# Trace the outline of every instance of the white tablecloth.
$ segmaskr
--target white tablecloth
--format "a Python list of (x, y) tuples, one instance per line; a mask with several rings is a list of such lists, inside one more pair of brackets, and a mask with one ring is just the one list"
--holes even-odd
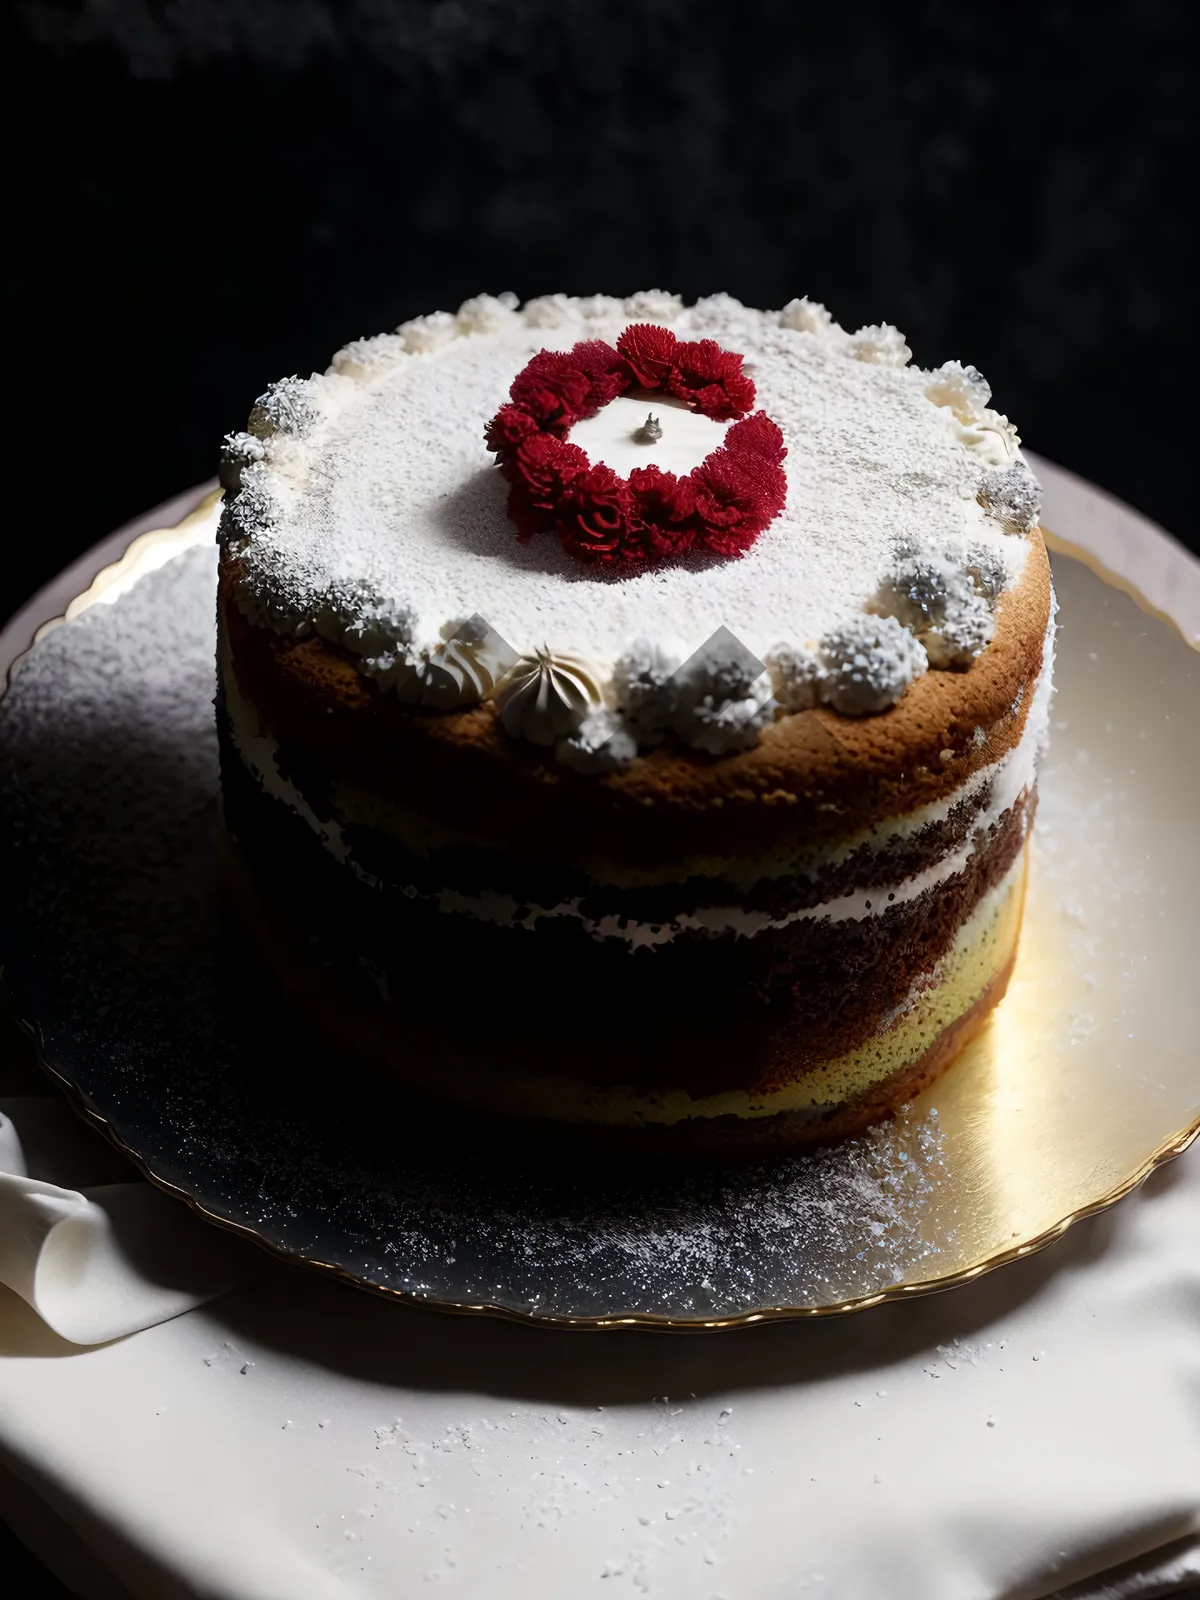
[[(558, 1333), (410, 1310), (264, 1260), (257, 1281), (205, 1307), (96, 1349), (65, 1344), (14, 1295), (0, 1292), (0, 1454), (134, 1595), (246, 1600), (386, 1600), (426, 1592), (531, 1600), (644, 1592), (685, 1600), (892, 1596), (899, 1600), (983, 1600), (1042, 1595), (1200, 1532), (1200, 1161), (1186, 1156), (1121, 1207), (1076, 1229), (1056, 1247), (964, 1290), (843, 1319), (710, 1336)], [(1200, 1539), (1169, 1552), (1200, 1577)]]
[[(16, 1294), (0, 1289), (0, 1510), (86, 1600), (203, 1596), (208, 1600), (395, 1600), (418, 1594), (532, 1600), (647, 1593), (673, 1600), (1032, 1600), (1052, 1594), (1123, 1600), (1176, 1592), (1200, 1576), (1200, 1159), (1193, 1152), (1155, 1176), (1143, 1191), (1037, 1256), (953, 1293), (840, 1319), (709, 1335), (565, 1334), (410, 1310), (266, 1260), (256, 1261), (247, 1285), (188, 1313), (95, 1348), (66, 1343)], [(1084, 492), (1051, 478), (1064, 500), (1052, 519), (1069, 537)], [(64, 1154), (55, 1182), (85, 1188)]]

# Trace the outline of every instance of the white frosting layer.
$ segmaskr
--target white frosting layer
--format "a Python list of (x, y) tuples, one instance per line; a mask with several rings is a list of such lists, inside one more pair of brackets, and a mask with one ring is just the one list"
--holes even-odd
[[(621, 396), (593, 416), (574, 425), (567, 438), (585, 450), (593, 462), (602, 462), (625, 477), (632, 469), (652, 464), (683, 477), (723, 444), (728, 425), (688, 410), (681, 402), (669, 397), (648, 400)], [(652, 414), (661, 428), (661, 437), (654, 443), (642, 442), (636, 435)]]
[[(886, 325), (848, 334), (809, 301), (765, 314), (718, 295), (689, 308), (657, 291), (629, 299), (544, 297), (519, 312), (510, 298), (475, 297), (457, 313), (413, 319), (394, 334), (346, 346), (327, 374), (277, 384), (255, 405), (249, 433), (228, 445), (231, 499), (222, 532), (245, 561), (240, 602), (251, 616), (285, 632), (316, 631), (355, 652), (381, 684), (428, 704), (429, 663), (456, 676), (433, 703), (450, 708), (491, 692), (487, 678), (445, 648), (469, 618), (488, 625), (507, 660), (543, 653), (587, 661), (606, 704), (625, 711), (613, 689), (630, 649), (663, 645), (685, 660), (724, 626), (759, 660), (798, 663), (796, 683), (772, 668), (779, 709), (796, 709), (814, 694), (852, 715), (884, 710), (927, 665), (923, 650), (904, 647), (862, 617), (902, 563), (928, 553), (954, 573), (988, 572), (988, 592), (973, 578), (984, 612), (1022, 568), (1037, 492), (998, 491), (996, 462), (1028, 478), (1009, 424), (987, 409), (988, 388), (973, 370), (951, 364), (932, 375), (910, 367), (903, 338)], [(581, 564), (548, 535), (519, 543), (505, 511), (506, 488), (483, 442), (484, 427), (533, 353), (595, 336), (613, 340), (633, 320), (669, 321), (680, 338), (710, 337), (744, 354), (763, 409), (781, 425), (787, 446), (787, 507), (741, 560), (696, 555), (618, 576)], [(594, 455), (624, 469), (639, 459), (690, 467), (719, 442), (723, 426), (655, 401), (665, 431), (661, 447), (621, 441), (640, 402), (624, 399), (573, 431)], [(987, 627), (973, 613), (971, 627), (944, 652), (946, 665), (961, 665), (986, 644)]]

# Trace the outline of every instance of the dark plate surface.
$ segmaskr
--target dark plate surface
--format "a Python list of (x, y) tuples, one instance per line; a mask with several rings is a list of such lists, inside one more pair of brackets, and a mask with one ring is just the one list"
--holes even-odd
[[(1114, 1199), (1194, 1131), (1174, 1102), (1100, 1187), (1040, 1213), (999, 1215), (980, 1233), (961, 1203), (970, 1165), (955, 1130), (973, 1091), (990, 1094), (995, 1061), (963, 1062), (952, 1107), (927, 1097), (906, 1118), (842, 1147), (758, 1167), (651, 1171), (523, 1148), (500, 1129), (483, 1138), (441, 1131), (389, 1087), (327, 1069), (290, 1027), (221, 923), (215, 869), (219, 808), (212, 709), (214, 552), (207, 542), (178, 555), (111, 604), (97, 604), (47, 636), (25, 661), (0, 705), (2, 945), (6, 984), (18, 1012), (37, 1035), (43, 1059), (77, 1103), (152, 1175), (214, 1219), (246, 1230), (275, 1250), (374, 1288), (443, 1305), (588, 1325), (632, 1321), (689, 1326), (727, 1325), (763, 1316), (821, 1314), (956, 1282), (1048, 1240), (1074, 1217)], [(1079, 567), (1079, 583), (1103, 588)]]

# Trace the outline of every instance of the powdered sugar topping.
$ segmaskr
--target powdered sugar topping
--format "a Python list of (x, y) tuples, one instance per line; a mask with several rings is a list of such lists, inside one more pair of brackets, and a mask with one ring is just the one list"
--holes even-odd
[[(1010, 424), (988, 407), (990, 391), (975, 369), (950, 363), (931, 374), (912, 368), (903, 335), (886, 323), (847, 334), (815, 301), (794, 300), (781, 312), (758, 312), (720, 295), (685, 308), (677, 297), (655, 289), (628, 298), (544, 296), (519, 309), (513, 296), (476, 296), (455, 312), (413, 318), (394, 333), (345, 346), (326, 374), (274, 384), (254, 407), (248, 432), (227, 443), (225, 540), (244, 562), (239, 601), (254, 619), (298, 635), (314, 629), (360, 655), (364, 672), (407, 697), (449, 708), (492, 693), (508, 664), (544, 652), (584, 662), (608, 710), (621, 713), (622, 751), (668, 734), (707, 747), (733, 731), (742, 744), (766, 721), (821, 700), (850, 716), (884, 711), (927, 666), (962, 668), (988, 643), (995, 600), (1022, 570), (1026, 532), (1036, 519), (1036, 488)], [(681, 338), (713, 338), (745, 355), (762, 408), (781, 425), (787, 446), (788, 501), (782, 514), (739, 561), (695, 555), (618, 577), (578, 565), (549, 538), (520, 543), (505, 512), (505, 489), (481, 436), (516, 373), (541, 348), (566, 349), (582, 337), (614, 339), (631, 320), (669, 323)], [(679, 693), (629, 670), (632, 655), (691, 658), (724, 628), (767, 675), (758, 689), (727, 689), (720, 675), (690, 686), (691, 719), (663, 706)], [(895, 598), (929, 583), (923, 560), (941, 575), (937, 616)], [(601, 717), (581, 739), (567, 735), (563, 758), (589, 764), (600, 745)], [(492, 641), (483, 670), (476, 670), (478, 650), (447, 650), (468, 622)], [(458, 682), (430, 699), (420, 689), (450, 657)], [(661, 661), (649, 677), (670, 678)]]

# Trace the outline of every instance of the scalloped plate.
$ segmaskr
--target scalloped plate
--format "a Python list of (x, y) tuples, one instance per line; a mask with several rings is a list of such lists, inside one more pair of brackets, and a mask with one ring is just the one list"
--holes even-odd
[[(1200, 900), (1195, 791), (1200, 768), (1200, 658), (1176, 624), (1053, 541), (1062, 624), (1053, 750), (1045, 772), (1025, 933), (1013, 985), (990, 1025), (942, 1080), (893, 1123), (841, 1146), (762, 1166), (656, 1171), (525, 1148), (503, 1128), (484, 1141), (439, 1131), (390, 1087), (333, 1074), (274, 1009), (221, 923), (214, 871), (218, 808), (212, 685), (215, 496), (177, 528), (142, 536), (19, 661), (0, 709), (4, 979), (11, 999), (71, 1102), (157, 1182), (212, 1220), (250, 1235), (272, 1251), (398, 1298), (564, 1326), (710, 1328), (847, 1311), (960, 1283), (1049, 1243), (1075, 1220), (1114, 1202), (1200, 1133), (1194, 970)], [(1125, 513), (1157, 547), (1194, 587), (1195, 569), (1176, 547)]]

